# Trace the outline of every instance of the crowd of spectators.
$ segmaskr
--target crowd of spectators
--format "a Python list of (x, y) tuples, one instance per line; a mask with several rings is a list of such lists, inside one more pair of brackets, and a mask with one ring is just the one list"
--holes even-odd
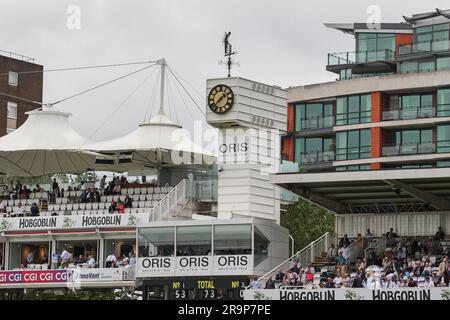
[[(445, 233), (440, 226), (434, 237), (412, 238), (400, 237), (392, 228), (383, 235), (385, 245), (381, 248), (370, 248), (370, 241), (373, 236), (369, 229), (363, 238), (359, 233), (354, 240), (349, 239), (346, 235), (338, 241), (338, 247), (331, 245), (327, 252), (327, 266), (314, 267), (310, 264), (303, 268), (299, 260), (295, 262), (293, 267), (284, 272), (280, 269), (277, 273), (266, 279), (265, 288), (273, 288), (281, 286), (295, 286), (309, 288), (343, 288), (347, 287), (360, 288), (386, 288), (409, 287), (428, 287), (449, 286), (450, 266), (448, 259), (450, 252), (450, 247), (445, 245)], [(355, 257), (357, 262), (350, 264), (349, 247), (360, 245), (363, 255)], [(253, 284), (254, 288), (259, 285)]]
[[(38, 198), (25, 212), (25, 201), (30, 198), (30, 194), (38, 192), (47, 193), (44, 199), (59, 198), (69, 198), (70, 202), (88, 203), (101, 202), (101, 197), (111, 195), (120, 195), (123, 188), (127, 188), (130, 184), (125, 176), (114, 176), (111, 181), (107, 181), (107, 177), (105, 174), (100, 180), (98, 188), (94, 187), (94, 182), (82, 183), (76, 187), (68, 186), (66, 190), (60, 187), (58, 182), (55, 177), (50, 185), (51, 190), (46, 190), (38, 184), (32, 189), (19, 183), (14, 186), (0, 186), (0, 199), (7, 200), (24, 200), (16, 204), (14, 208), (14, 212), (6, 212), (7, 207), (5, 202), (0, 201), (0, 212), (10, 217), (39, 216), (40, 210), (42, 204)], [(131, 197), (127, 195), (123, 201), (112, 201), (108, 209), (110, 213), (124, 213), (126, 208), (133, 208), (133, 202)], [(70, 191), (82, 191), (78, 198), (68, 196)]]
[(112, 268), (121, 267), (125, 268), (134, 267), (136, 264), (136, 255), (134, 251), (133, 250), (129, 252), (128, 256), (124, 254), (118, 257), (114, 254), (116, 253), (111, 253), (106, 259), (106, 268)]

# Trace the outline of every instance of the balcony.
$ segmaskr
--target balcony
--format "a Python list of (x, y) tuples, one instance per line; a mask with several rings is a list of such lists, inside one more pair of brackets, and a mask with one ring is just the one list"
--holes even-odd
[(409, 155), (428, 154), (436, 152), (436, 143), (418, 143), (416, 144), (408, 144), (391, 146), (383, 147), (382, 150), (382, 156), (392, 156)]
[(370, 158), (371, 154), (371, 147), (369, 146), (362, 146), (360, 147), (337, 148), (336, 151), (336, 160), (352, 160)]
[(301, 119), (301, 126), (300, 131), (311, 130), (315, 130), (328, 128), (332, 128), (334, 125), (335, 121), (335, 117), (333, 116), (329, 116), (323, 117), (319, 116), (316, 116), (312, 117)]
[(450, 39), (443, 39), (441, 40), (436, 40), (430, 41), (420, 42), (399, 46), (399, 56), (413, 54), (425, 53), (445, 51), (450, 51)]
[(405, 109), (390, 110), (382, 112), (382, 121), (402, 120), (421, 119), (427, 118), (442, 117), (450, 117), (450, 104), (437, 104), (439, 105), (427, 106), (423, 106), (409, 107)]
[(419, 119), (422, 118), (431, 118), (436, 116), (436, 108), (429, 106), (425, 107), (413, 107), (413, 108), (393, 110), (385, 111), (382, 114), (382, 121), (399, 120)]
[(330, 169), (332, 168), (335, 157), (335, 151), (315, 151), (317, 152), (301, 153), (300, 156), (300, 165), (304, 167), (308, 171), (318, 171)]
[(335, 53), (329, 53), (328, 56), (327, 70), (333, 72), (338, 73), (344, 69), (352, 69), (352, 74), (378, 72), (390, 72), (396, 69), (396, 55), (394, 51), (389, 50), (366, 51), (355, 51)]

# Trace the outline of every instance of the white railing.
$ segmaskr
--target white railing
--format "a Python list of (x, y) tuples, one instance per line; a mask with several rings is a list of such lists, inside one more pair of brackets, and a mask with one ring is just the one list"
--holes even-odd
[(292, 267), (291, 263), (293, 262), (300, 261), (301, 266), (305, 266), (309, 263), (314, 261), (316, 257), (316, 254), (320, 254), (323, 252), (327, 252), (329, 246), (335, 242), (335, 238), (328, 232), (323, 235), (317, 239), (312, 242), (307, 246), (293, 255), (277, 266), (259, 278), (258, 281), (262, 281), (276, 272), (281, 269), (282, 273), (283, 272)]
[(186, 179), (184, 179), (176, 186), (169, 191), (154, 207), (150, 209), (150, 221), (157, 221), (169, 218), (171, 211), (177, 207), (178, 205), (183, 204), (186, 200)]

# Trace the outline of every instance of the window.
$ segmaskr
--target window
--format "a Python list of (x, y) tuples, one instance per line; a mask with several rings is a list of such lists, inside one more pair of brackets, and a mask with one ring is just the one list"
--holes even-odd
[(8, 102), (7, 105), (7, 133), (9, 133), (13, 131), (17, 128), (17, 103), (12, 102)]
[(270, 244), (269, 240), (265, 237), (261, 231), (255, 226), (254, 229), (254, 266), (256, 266), (263, 261), (268, 257), (269, 244)]
[(446, 89), (441, 89), (437, 90), (437, 115), (438, 117), (445, 116), (450, 116), (450, 88)]
[(438, 125), (437, 128), (437, 152), (440, 153), (445, 153), (450, 152), (450, 125)]
[(336, 139), (337, 142), (336, 147), (336, 160), (346, 160), (366, 158), (370, 158), (371, 144), (371, 140), (370, 129), (363, 130), (353, 130), (349, 131), (337, 132)]
[(437, 167), (450, 167), (450, 160), (440, 160), (442, 161), (437, 161), (436, 164)]
[(344, 166), (340, 166), (336, 167), (336, 171), (358, 171), (371, 170), (371, 165), (369, 164), (365, 165), (356, 165)]
[(369, 123), (371, 120), (371, 96), (369, 93), (368, 95), (339, 97), (336, 103), (336, 125), (347, 125), (363, 123)]
[(12, 86), (18, 86), (18, 73), (16, 72), (10, 71), (8, 75), (8, 84)]
[(437, 70), (445, 70), (450, 69), (450, 57), (445, 57), (447, 58), (438, 58), (437, 61)]
[(362, 63), (379, 60), (384, 61), (390, 61), (395, 59), (395, 34), (371, 33), (358, 33), (356, 36), (356, 49), (357, 53), (356, 62), (358, 63)]
[(333, 108), (332, 103), (309, 103), (307, 104), (302, 104), (296, 105), (296, 119), (295, 130), (299, 131), (332, 127), (334, 123), (333, 118)]
[(415, 40), (416, 44), (414, 49), (415, 52), (428, 51), (440, 51), (449, 49), (449, 23), (445, 23), (429, 26), (419, 27), (415, 29)]
[(401, 110), (400, 117), (402, 119), (413, 119), (425, 117), (431, 117), (433, 114), (433, 108), (432, 110), (433, 102), (433, 98), (432, 94), (416, 94), (412, 95), (403, 95), (399, 97), (399, 109)]
[(7, 118), (12, 119), (17, 119), (17, 103), (12, 102), (8, 102), (7, 105)]
[(149, 257), (153, 257), (158, 256), (162, 257), (174, 255), (174, 251), (175, 227), (156, 227), (154, 228), (139, 228), (139, 241), (138, 256)]
[(418, 71), (421, 72), (430, 72), (435, 70), (435, 62), (433, 61), (426, 61), (424, 62), (420, 62), (419, 65)]
[[(401, 130), (395, 132), (395, 137), (397, 154), (412, 154), (431, 153), (434, 151), (433, 140), (433, 134), (432, 129), (413, 129), (411, 130)], [(394, 155), (392, 154), (385, 154), (388, 155)]]
[(409, 73), (418, 72), (418, 63), (416, 62), (403, 62), (401, 63), (400, 64), (400, 73)]
[(210, 226), (181, 226), (176, 228), (176, 236), (177, 256), (198, 256), (209, 255), (211, 254), (212, 236), (211, 232), (213, 228)]
[(295, 161), (300, 164), (320, 162), (326, 161), (330, 161), (334, 160), (334, 146), (331, 138), (296, 138), (295, 155)]
[(252, 247), (252, 243), (251, 230), (252, 226), (248, 224), (243, 225), (218, 225), (214, 226), (214, 255), (247, 255), (251, 254)]

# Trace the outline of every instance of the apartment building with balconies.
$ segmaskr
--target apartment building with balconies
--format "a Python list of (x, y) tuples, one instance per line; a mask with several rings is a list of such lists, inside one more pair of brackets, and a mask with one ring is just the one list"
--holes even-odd
[(345, 33), (355, 38), (355, 50), (342, 53), (328, 53), (326, 70), (337, 74), (337, 81), (289, 88), (288, 93), (288, 132), (282, 139), (282, 152), (285, 160), (296, 162), (307, 172), (353, 171), (383, 169), (450, 167), (450, 10), (437, 10), (433, 12), (404, 17), (405, 22), (372, 24), (355, 23), (349, 24), (324, 24), (328, 27)]

